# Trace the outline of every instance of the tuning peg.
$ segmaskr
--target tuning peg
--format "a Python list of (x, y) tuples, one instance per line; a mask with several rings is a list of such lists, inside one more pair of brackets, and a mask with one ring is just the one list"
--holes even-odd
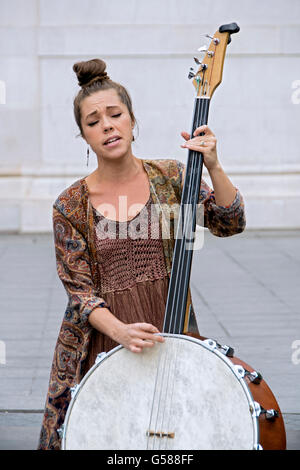
[(188, 79), (194, 78), (195, 76), (194, 70), (191, 66), (190, 71), (188, 75)]
[[(207, 64), (205, 64), (201, 63), (199, 59), (195, 57), (194, 58), (194, 59), (196, 63), (196, 64), (200, 66), (201, 70), (206, 70), (207, 68)], [(194, 70), (193, 68), (192, 70)]]
[(218, 38), (215, 38), (207, 34), (204, 35), (204, 36), (210, 39), (212, 39), (215, 45), (218, 45), (220, 41)]
[[(211, 57), (215, 54), (213, 53), (215, 52), (208, 50), (207, 46), (202, 46), (202, 47), (198, 49), (198, 51), (203, 52), (204, 52), (210, 57)], [(195, 62), (199, 65), (202, 63), (198, 60), (198, 59), (194, 57)]]
[(201, 46), (199, 49), (198, 47), (198, 51), (202, 53), (207, 51), (208, 47), (207, 45), (205, 45)]

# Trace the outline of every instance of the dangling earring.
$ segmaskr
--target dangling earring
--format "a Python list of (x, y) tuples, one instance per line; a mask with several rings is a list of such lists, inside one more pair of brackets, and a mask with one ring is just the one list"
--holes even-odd
[(87, 147), (87, 166), (88, 168), (89, 160), (89, 147)]

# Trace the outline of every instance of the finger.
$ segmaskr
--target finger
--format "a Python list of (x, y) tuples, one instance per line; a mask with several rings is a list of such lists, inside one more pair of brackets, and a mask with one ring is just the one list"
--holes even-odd
[(148, 340), (144, 340), (141, 345), (142, 348), (153, 347), (155, 344), (156, 343)]
[(208, 151), (211, 151), (212, 148), (214, 148), (214, 145), (208, 142), (204, 142), (204, 145), (200, 145), (200, 143), (196, 143), (191, 141), (190, 142), (183, 144), (182, 147), (199, 152), (203, 152), (204, 153)]
[(134, 326), (138, 326), (135, 334), (138, 335), (139, 338), (146, 339), (157, 342), (161, 342), (161, 343), (165, 341), (164, 337), (160, 335), (158, 328), (151, 324), (145, 323), (139, 323)]
[(193, 145), (197, 145), (201, 147), (212, 147), (216, 145), (216, 141), (215, 137), (211, 136), (210, 137), (202, 136), (198, 136), (200, 137), (195, 137), (184, 143), (183, 146)]
[(129, 350), (134, 353), (138, 353), (142, 352), (142, 348), (138, 347), (134, 345), (130, 345), (132, 346), (129, 346)]
[(207, 143), (206, 143), (203, 141), (198, 142), (198, 143), (191, 140), (181, 145), (182, 148), (188, 148), (188, 149), (201, 151), (206, 148), (206, 149), (208, 148)]
[(147, 347), (150, 343), (150, 346), (154, 346), (155, 344), (155, 343), (159, 342), (161, 343), (165, 341), (165, 338), (161, 336), (157, 335), (155, 335), (150, 338), (143, 339), (141, 340), (142, 342), (141, 346), (145, 345)]
[(216, 141), (215, 137), (211, 136), (198, 136), (191, 139), (188, 141), (186, 142), (189, 143), (202, 144), (203, 146), (203, 142), (206, 146), (206, 144), (210, 144), (216, 143)]
[(140, 329), (144, 331), (155, 333), (157, 333), (160, 331), (154, 325), (147, 323), (137, 323), (136, 326)]
[(151, 342), (163, 342), (164, 340), (164, 338), (158, 334), (153, 334), (142, 332), (138, 330), (136, 333), (136, 337), (137, 337), (142, 340), (147, 340)]
[(195, 136), (202, 134), (207, 135), (214, 135), (210, 128), (206, 125), (204, 125), (195, 129), (194, 133), (192, 134)]
[(199, 137), (195, 137), (185, 142), (180, 146), (183, 147), (187, 147), (190, 145), (198, 145), (201, 147), (207, 147), (211, 145), (216, 145), (216, 138), (213, 136), (197, 136)]
[(154, 337), (155, 337), (155, 341), (162, 342), (166, 341), (165, 340), (165, 338), (160, 334), (155, 334)]
[(155, 344), (156, 343), (148, 340), (139, 339), (135, 339), (134, 344), (133, 342), (132, 346), (143, 349), (144, 348), (149, 348), (154, 346)]
[(189, 140), (190, 138), (190, 134), (186, 132), (181, 132), (181, 136), (186, 140)]

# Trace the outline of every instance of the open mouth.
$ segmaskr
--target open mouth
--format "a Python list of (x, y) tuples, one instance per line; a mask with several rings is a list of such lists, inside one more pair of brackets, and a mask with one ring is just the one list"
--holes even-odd
[(118, 143), (121, 139), (120, 137), (112, 137), (112, 138), (108, 140), (103, 144), (106, 146), (111, 147), (117, 145)]

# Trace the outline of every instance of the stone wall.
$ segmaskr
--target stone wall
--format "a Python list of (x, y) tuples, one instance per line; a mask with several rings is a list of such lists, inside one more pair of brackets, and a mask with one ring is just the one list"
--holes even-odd
[(195, 89), (186, 77), (199, 47), (208, 42), (203, 35), (214, 33), (221, 24), (236, 21), (241, 29), (227, 49), (222, 82), (211, 102), (209, 124), (217, 136), (219, 156), (225, 170), (244, 195), (247, 211), (248, 228), (300, 228), (300, 165), (299, 134), (300, 98), (300, 2), (296, 0), (254, 0), (250, 1), (230, 0), (85, 0), (0, 0), (0, 204), (1, 210), (0, 231), (41, 232), (51, 230), (52, 203), (64, 188), (80, 177), (89, 174), (96, 166), (96, 155), (90, 155), (90, 166), (86, 168), (86, 146), (79, 136), (73, 117), (72, 102), (78, 88), (72, 66), (75, 61), (98, 57), (106, 61), (109, 75), (126, 86), (131, 94), (139, 126), (139, 135), (134, 145), (134, 154), (141, 158), (175, 158), (185, 162), (188, 153), (180, 147), (182, 130), (190, 130)]

